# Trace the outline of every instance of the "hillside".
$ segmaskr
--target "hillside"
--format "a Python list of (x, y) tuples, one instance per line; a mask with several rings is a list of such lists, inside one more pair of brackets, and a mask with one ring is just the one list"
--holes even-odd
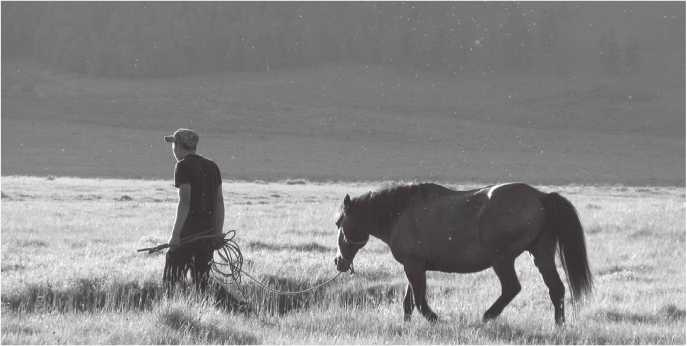
[(160, 137), (179, 127), (191, 127), (201, 132), (200, 152), (218, 161), (226, 178), (276, 180), (291, 178), (352, 181), (357, 180), (528, 181), (534, 183), (615, 183), (641, 185), (684, 185), (685, 149), (684, 79), (679, 74), (668, 80), (663, 76), (641, 75), (612, 80), (589, 75), (575, 75), (562, 78), (532, 75), (462, 75), (454, 78), (438, 74), (417, 74), (376, 66), (330, 65), (316, 68), (255, 73), (236, 73), (160, 79), (96, 79), (61, 73), (31, 64), (2, 61), (2, 175), (61, 175), (86, 177), (171, 178), (173, 162), (168, 148)]

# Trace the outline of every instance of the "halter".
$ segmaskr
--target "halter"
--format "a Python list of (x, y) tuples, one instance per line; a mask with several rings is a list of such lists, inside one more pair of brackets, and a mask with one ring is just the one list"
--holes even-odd
[[(344, 243), (345, 243), (349, 246), (357, 251), (361, 248), (366, 245), (366, 244), (369, 240), (369, 234), (368, 237), (363, 241), (352, 241), (348, 239), (342, 229), (341, 231), (342, 239)], [(345, 261), (352, 275), (354, 273), (353, 264), (353, 259), (346, 258), (343, 253), (339, 250), (339, 254), (341, 258)]]
[(344, 242), (350, 245), (354, 245), (357, 246), (362, 247), (367, 244), (367, 243), (369, 240), (369, 234), (366, 240), (360, 241), (352, 241), (348, 239), (343, 231), (341, 231), (343, 239)]

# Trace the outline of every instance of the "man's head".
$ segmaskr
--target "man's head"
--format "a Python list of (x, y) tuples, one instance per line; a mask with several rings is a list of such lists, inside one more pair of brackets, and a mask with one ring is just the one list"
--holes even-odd
[(197, 145), (199, 138), (198, 134), (194, 131), (189, 129), (180, 128), (171, 135), (163, 137), (165, 141), (172, 144), (173, 151), (176, 159), (180, 160), (190, 153), (195, 153)]

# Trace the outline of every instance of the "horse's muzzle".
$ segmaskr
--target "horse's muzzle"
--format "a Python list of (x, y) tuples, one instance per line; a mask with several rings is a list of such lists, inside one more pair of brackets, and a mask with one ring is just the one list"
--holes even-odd
[(349, 271), (351, 264), (352, 263), (348, 261), (341, 256), (339, 255), (334, 258), (334, 262), (338, 271), (343, 272)]

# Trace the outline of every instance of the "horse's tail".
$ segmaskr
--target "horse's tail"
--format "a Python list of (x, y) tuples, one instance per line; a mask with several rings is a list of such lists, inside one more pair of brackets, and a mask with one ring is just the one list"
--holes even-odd
[(574, 300), (578, 300), (584, 295), (591, 293), (593, 286), (593, 282), (588, 261), (583, 230), (580, 220), (574, 207), (571, 202), (557, 193), (550, 193), (545, 195), (542, 199), (546, 214), (547, 230), (553, 233), (557, 243), (560, 260), (566, 272), (569, 285)]

